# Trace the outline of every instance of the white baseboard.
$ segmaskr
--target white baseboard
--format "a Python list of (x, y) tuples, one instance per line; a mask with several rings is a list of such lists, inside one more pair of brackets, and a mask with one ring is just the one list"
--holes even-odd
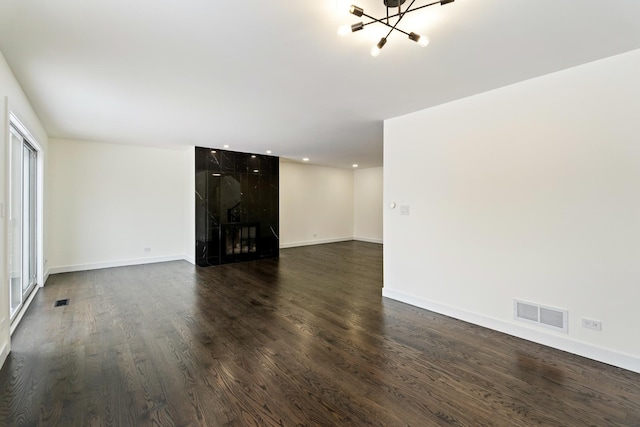
[(354, 237), (354, 239), (353, 240), (370, 243), (383, 244), (383, 240), (381, 239), (376, 239), (364, 237)]
[(196, 264), (195, 261), (194, 257), (193, 257), (186, 255), (182, 259), (194, 265)]
[(280, 247), (281, 249), (297, 247), (306, 246), (317, 245), (321, 244), (334, 243), (354, 240), (355, 239), (351, 236), (347, 237), (342, 237), (326, 239), (318, 239), (306, 241), (292, 242), (284, 243), (280, 242)]
[(55, 274), (80, 271), (84, 271), (107, 268), (129, 266), (155, 263), (182, 260), (186, 260), (185, 255), (175, 255), (171, 256), (153, 257), (136, 259), (113, 261), (96, 263), (72, 265), (49, 268), (48, 272), (51, 274)]
[(50, 268), (47, 268), (44, 274), (43, 281), (43, 286), (47, 284), (46, 283), (50, 275)]
[(635, 356), (586, 343), (574, 340), (568, 337), (557, 335), (551, 332), (535, 330), (523, 325), (513, 324), (503, 320), (493, 318), (435, 302), (386, 288), (381, 291), (383, 296), (421, 308), (484, 327), (574, 354), (635, 372), (640, 374), (640, 358)]

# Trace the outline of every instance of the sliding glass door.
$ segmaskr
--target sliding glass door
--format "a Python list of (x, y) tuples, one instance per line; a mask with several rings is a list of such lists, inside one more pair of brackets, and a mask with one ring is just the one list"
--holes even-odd
[(12, 320), (23, 305), (30, 293), (35, 288), (37, 275), (37, 231), (36, 227), (37, 207), (36, 199), (37, 179), (37, 168), (36, 164), (37, 152), (15, 128), (11, 127), (10, 132), (10, 195), (9, 218), (9, 257), (10, 279), (10, 311)]

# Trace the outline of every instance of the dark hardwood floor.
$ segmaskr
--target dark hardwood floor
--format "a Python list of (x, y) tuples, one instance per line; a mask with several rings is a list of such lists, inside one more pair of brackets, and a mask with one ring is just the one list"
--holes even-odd
[[(381, 297), (382, 273), (382, 247), (374, 244), (349, 242), (282, 250), (278, 259), (206, 268), (194, 267), (185, 261), (54, 275), (39, 293), (12, 339), (12, 352), (0, 374), (0, 425), (7, 426), (263, 426), (335, 425), (412, 426), (460, 425), (465, 426), (640, 426), (640, 375), (497, 333)], [(54, 308), (54, 301), (69, 297), (70, 305)]]

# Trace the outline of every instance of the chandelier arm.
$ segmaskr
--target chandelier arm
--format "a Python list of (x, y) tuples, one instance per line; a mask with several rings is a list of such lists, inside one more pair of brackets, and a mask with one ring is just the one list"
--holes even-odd
[(410, 34), (409, 33), (399, 28), (394, 28), (392, 25), (388, 24), (383, 20), (374, 18), (368, 15), (364, 14), (362, 15), (365, 16), (370, 19), (372, 19), (372, 21), (367, 23), (363, 23), (363, 27), (371, 24), (378, 23), (382, 24), (383, 25), (396, 30), (408, 36)]
[(440, 1), (436, 1), (436, 2), (431, 3), (413, 8), (413, 9), (406, 10), (404, 13), (412, 12), (418, 10), (441, 3)]
[[(416, 7), (412, 9), (405, 10), (402, 14), (405, 14), (411, 12), (418, 10), (441, 3), (440, 1), (435, 1), (435, 2), (420, 6)], [(400, 16), (401, 14), (402, 13), (395, 13), (397, 14), (389, 15), (388, 18), (392, 18)], [(371, 17), (365, 14), (362, 15), (371, 18)]]
[(407, 8), (403, 13), (400, 5), (398, 8), (400, 16), (393, 26), (389, 31), (386, 37), (384, 38), (388, 38), (393, 31), (397, 29), (397, 26), (409, 10), (416, 0), (412, 0), (408, 7)]

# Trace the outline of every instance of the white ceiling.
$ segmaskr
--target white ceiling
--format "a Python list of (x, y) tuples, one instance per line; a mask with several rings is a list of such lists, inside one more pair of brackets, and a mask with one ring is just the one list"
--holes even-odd
[[(51, 137), (122, 143), (158, 145), (195, 145), (261, 153), (268, 149), (275, 155), (297, 160), (307, 156), (312, 163), (349, 168), (354, 161), (364, 167), (382, 165), (382, 120), (624, 52), (640, 48), (640, 0), (459, 0), (444, 6), (436, 5), (408, 15), (399, 27), (431, 36), (431, 44), (423, 49), (399, 33), (393, 34), (377, 59), (368, 54), (385, 29), (378, 23), (342, 38), (335, 33), (338, 25), (358, 22), (354, 16), (336, 11), (342, 0), (288, 1), (240, 0), (229, 1), (199, 0), (0, 0), (0, 48)], [(383, 14), (382, 0), (353, 0), (375, 17)], [(415, 6), (428, 3), (424, 0), (416, 0)]]

